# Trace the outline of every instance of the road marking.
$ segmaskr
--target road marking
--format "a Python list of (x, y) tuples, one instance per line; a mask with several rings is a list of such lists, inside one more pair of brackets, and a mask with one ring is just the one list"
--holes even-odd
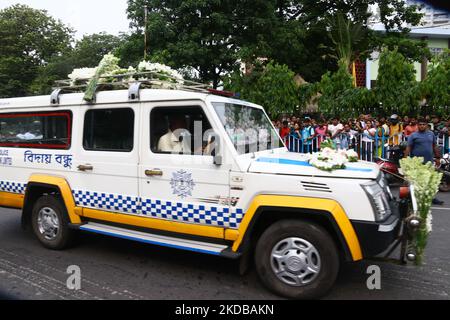
[(442, 207), (444, 208), (440, 207), (441, 208), (437, 207), (433, 207), (430, 209), (434, 210), (449, 211), (450, 211), (450, 208)]

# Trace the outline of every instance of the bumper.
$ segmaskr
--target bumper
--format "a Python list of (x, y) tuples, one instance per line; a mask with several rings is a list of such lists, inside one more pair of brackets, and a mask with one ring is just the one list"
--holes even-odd
[(404, 216), (403, 207), (400, 203), (394, 202), (391, 205), (391, 209), (393, 213), (386, 221), (380, 223), (376, 222), (358, 221), (352, 221), (353, 227), (358, 237), (364, 258), (372, 258), (386, 251), (400, 235), (403, 217)]

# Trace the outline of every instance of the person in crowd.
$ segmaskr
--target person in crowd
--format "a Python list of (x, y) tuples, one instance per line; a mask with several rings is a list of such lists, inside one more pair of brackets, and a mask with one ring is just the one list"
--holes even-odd
[(289, 126), (289, 121), (285, 120), (284, 122), (283, 120), (283, 125), (281, 129), (280, 130), (280, 136), (283, 140), (287, 138), (291, 131), (290, 127)]
[(389, 137), (390, 135), (389, 141), (389, 145), (396, 146), (400, 144), (401, 142), (403, 130), (403, 126), (398, 115), (396, 114), (395, 114), (390, 117), (389, 122)]
[(432, 121), (430, 125), (430, 129), (434, 134), (436, 136), (440, 135), (442, 130), (445, 126), (445, 122), (441, 122), (441, 120), (439, 116), (436, 115), (432, 117)]
[(322, 148), (321, 147), (321, 143), (325, 140), (327, 136), (328, 128), (327, 122), (323, 117), (320, 121), (319, 125), (315, 128), (315, 137), (317, 138), (318, 144), (318, 149)]
[(370, 161), (374, 160), (373, 159), (374, 142), (377, 130), (372, 124), (369, 120), (366, 123), (365, 129), (363, 132), (361, 142), (362, 146), (362, 150), (363, 160)]
[(384, 117), (381, 117), (380, 120), (376, 121), (376, 125), (375, 126), (377, 131), (376, 135), (375, 140), (376, 153), (378, 157), (386, 157), (383, 153), (384, 148), (389, 138), (389, 126), (388, 126)]
[(346, 150), (353, 149), (355, 148), (355, 144), (356, 136), (358, 132), (352, 129), (351, 125), (348, 123), (344, 125), (344, 130), (341, 134), (340, 145), (340, 149)]
[[(404, 130), (404, 134), (407, 139), (414, 133), (418, 131), (418, 126), (416, 118), (412, 117), (411, 119), (410, 117), (410, 124), (406, 126)], [(428, 126), (428, 121), (427, 124)], [(426, 121), (425, 119), (424, 121)]]
[[(408, 146), (405, 152), (405, 157), (424, 157), (424, 163), (433, 162), (433, 160), (436, 160), (436, 165), (440, 160), (440, 152), (436, 142), (436, 138), (432, 132), (428, 128), (428, 122), (423, 118), (418, 120), (418, 131), (411, 134), (408, 140)], [(437, 199), (433, 199), (433, 204), (442, 205), (444, 202)]]
[(344, 128), (344, 127), (341, 122), (340, 124), (339, 118), (335, 117), (332, 119), (332, 123), (329, 125), (328, 126), (328, 132), (330, 132), (333, 141), (338, 147), (340, 143), (340, 134), (343, 132)]
[(403, 127), (405, 127), (410, 124), (410, 118), (408, 116), (404, 116), (403, 121)]
[(301, 127), (299, 123), (295, 123), (293, 130), (291, 132), (291, 136), (297, 139), (301, 139), (302, 137), (301, 131)]
[(313, 152), (312, 144), (314, 137), (315, 134), (314, 129), (311, 124), (311, 119), (307, 117), (304, 121), (304, 125), (302, 130), (301, 133), (303, 144), (303, 148), (305, 153), (309, 153)]

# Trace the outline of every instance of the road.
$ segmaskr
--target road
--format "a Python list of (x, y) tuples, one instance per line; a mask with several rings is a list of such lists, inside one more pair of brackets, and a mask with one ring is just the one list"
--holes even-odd
[[(261, 285), (253, 271), (243, 276), (239, 276), (237, 263), (223, 258), (163, 248), (117, 239), (87, 234), (81, 240), (76, 247), (63, 251), (49, 251), (40, 246), (31, 233), (24, 232), (20, 226), (20, 212), (16, 210), (0, 209), (0, 292), (12, 298), (41, 300), (46, 299), (101, 299), (138, 300), (142, 299), (175, 300), (254, 300), (271, 300), (280, 298), (270, 293)], [(433, 210), (433, 232), (430, 237), (424, 265), (420, 267), (410, 266), (401, 266), (392, 264), (366, 261), (352, 264), (346, 264), (342, 267), (336, 284), (325, 299), (410, 299), (414, 300), (427, 299), (437, 299), (450, 300), (450, 193), (438, 195), (445, 202), (444, 206)], [(66, 282), (69, 276), (66, 272), (70, 265), (80, 266), (82, 279), (81, 290), (74, 291), (67, 289)], [(366, 282), (369, 276), (366, 272), (371, 263), (381, 267), (381, 290), (367, 290)]]

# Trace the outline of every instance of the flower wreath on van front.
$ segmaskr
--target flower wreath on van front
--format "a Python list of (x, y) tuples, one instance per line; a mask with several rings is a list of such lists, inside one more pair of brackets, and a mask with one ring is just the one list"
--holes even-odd
[(334, 150), (327, 147), (322, 150), (321, 152), (315, 153), (309, 156), (309, 163), (313, 166), (321, 170), (330, 171), (340, 169), (345, 169), (347, 163), (352, 162), (358, 162), (358, 154), (353, 150)]

